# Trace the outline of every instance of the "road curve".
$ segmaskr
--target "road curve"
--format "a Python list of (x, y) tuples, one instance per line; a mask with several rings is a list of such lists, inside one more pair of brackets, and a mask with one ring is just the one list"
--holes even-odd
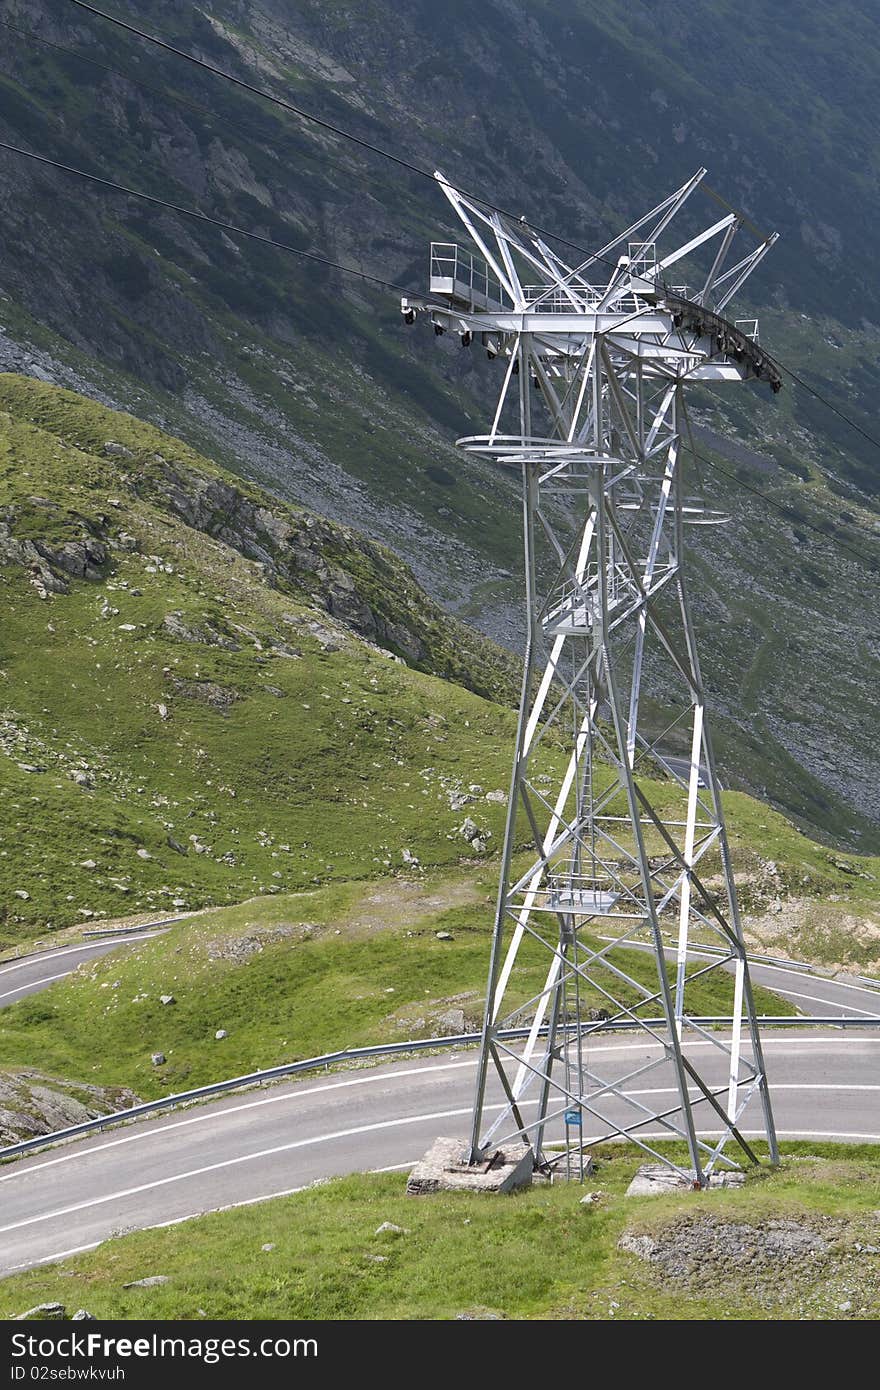
[[(840, 974), (830, 977), (808, 967), (788, 965), (783, 962), (768, 964), (749, 959), (751, 983), (763, 986), (788, 999), (800, 1013), (820, 1018), (873, 1019), (880, 1017), (880, 981), (872, 986), (853, 976)], [(688, 951), (688, 961), (709, 960), (714, 958), (697, 946)], [(648, 942), (628, 942), (627, 949), (650, 951), (654, 949)], [(665, 951), (668, 960), (675, 960), (676, 950), (670, 946)], [(601, 936), (600, 940), (609, 941), (611, 937)]]
[[(438, 1134), (465, 1134), (477, 1057), (472, 1053), (402, 1062), (354, 1073), (337, 1073), (226, 1097), (209, 1105), (148, 1120), (20, 1160), (0, 1170), (0, 1275), (90, 1248), (117, 1232), (177, 1222), (223, 1206), (246, 1204), (299, 1189), (318, 1179), (354, 1171), (408, 1167)], [(764, 1039), (779, 1136), (880, 1142), (880, 1033), (854, 1030), (844, 1033), (773, 1034)], [(615, 1036), (591, 1046), (591, 1063), (607, 1074), (631, 1069), (661, 1055), (649, 1040)], [(671, 1076), (661, 1060), (645, 1079), (645, 1098), (657, 1102), (674, 1097)], [(723, 1059), (711, 1042), (691, 1042), (705, 1075), (721, 1084)], [(755, 1100), (741, 1122), (746, 1134), (759, 1126)], [(489, 1093), (489, 1104), (499, 1106), (500, 1095)], [(711, 1132), (711, 1117), (701, 1120)]]
[[(750, 961), (749, 968), (752, 982), (763, 986), (786, 998), (803, 1014), (819, 1017), (863, 1018), (870, 1019), (880, 1017), (880, 987), (867, 986), (854, 977), (839, 974), (831, 978), (805, 970), (775, 964), (771, 965)], [(699, 949), (689, 953), (689, 959), (700, 958)]]
[(0, 965), (0, 1007), (4, 1007), (30, 995), (41, 991), (72, 973), (80, 964), (131, 944), (149, 939), (161, 933), (162, 927), (145, 924), (143, 931), (135, 934), (85, 942), (80, 944), (48, 949)]

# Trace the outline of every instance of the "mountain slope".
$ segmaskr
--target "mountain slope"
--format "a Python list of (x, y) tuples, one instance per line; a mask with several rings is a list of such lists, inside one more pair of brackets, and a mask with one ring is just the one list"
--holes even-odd
[[(710, 5), (494, 0), (476, 9), (453, 0), (396, 7), (374, 0), (355, 7), (280, 0), (221, 0), (196, 8), (149, 0), (124, 13), (237, 74), (430, 169), (434, 167), (580, 244), (597, 245), (705, 162), (715, 185), (757, 222), (784, 232), (736, 313), (761, 312), (763, 341), (871, 430), (879, 377), (878, 292), (863, 252), (878, 213), (877, 13), (863, 0), (821, 14), (806, 1)], [(0, 159), (0, 363), (84, 389), (168, 427), (223, 464), (394, 547), (438, 600), (514, 646), (520, 635), (517, 496), (513, 481), (452, 450), (451, 439), (484, 421), (496, 378), (477, 355), (402, 329), (394, 293), (4, 155)], [(725, 780), (759, 793), (833, 839), (868, 848), (880, 844), (880, 758), (870, 700), (878, 649), (863, 595), (874, 590), (880, 554), (876, 449), (798, 387), (769, 402), (750, 392), (703, 394), (693, 402), (703, 452), (789, 510), (787, 518), (709, 467), (694, 470), (693, 485), (736, 513), (736, 530), (694, 542), (703, 598), (699, 621)], [(425, 285), (427, 240), (455, 235), (438, 192), (428, 182), (90, 17), (65, 0), (16, 0), (9, 21), (84, 54), (80, 59), (12, 34), (0, 58), (0, 129), (14, 142), (418, 290)], [(711, 218), (714, 204), (703, 197), (692, 215)]]
[[(4, 617), (0, 651), (0, 946), (76, 921), (288, 893), (321, 884), (484, 859), (501, 840), (515, 723), (516, 660), (437, 608), (395, 556), (346, 529), (274, 499), (150, 426), (52, 385), (0, 375), (0, 588)], [(859, 914), (873, 909), (876, 862), (852, 863), (806, 839), (765, 806), (729, 792), (733, 839), (745, 906), (759, 913), (788, 897), (838, 895), (822, 927), (792, 904), (800, 951), (822, 937), (822, 959), (868, 961), (873, 928)], [(535, 779), (557, 776), (561, 751), (548, 739), (536, 756)], [(672, 813), (684, 803), (678, 784), (651, 782), (652, 801)], [(773, 917), (760, 930), (775, 940)], [(753, 621), (765, 621), (756, 595)]]
[[(438, 611), (396, 558), (345, 530), (242, 487), (168, 435), (51, 386), (5, 376), (0, 379), (0, 561), (4, 616), (0, 710), (3, 930), (12, 939), (34, 921), (48, 925), (157, 906), (221, 902), (338, 877), (362, 877), (403, 863), (410, 854), (441, 864), (473, 852), (460, 827), (468, 803), (482, 830), (499, 832), (506, 796), (490, 801), (467, 791), (478, 768), (487, 792), (506, 786), (515, 713), (463, 687), (513, 698), (513, 659)], [(462, 685), (409, 668), (407, 659)], [(377, 637), (407, 654), (404, 658), (376, 644)]]

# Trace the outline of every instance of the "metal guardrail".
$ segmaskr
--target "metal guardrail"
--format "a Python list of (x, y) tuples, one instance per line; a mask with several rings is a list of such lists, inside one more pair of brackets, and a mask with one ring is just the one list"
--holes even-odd
[[(339, 1063), (454, 1047), (467, 1047), (481, 1042), (480, 1032), (436, 1038), (421, 1039), (342, 1050), (240, 1076), (141, 1104), (44, 1135), (34, 1137), (0, 1149), (0, 1162), (43, 1148), (209, 1097), (282, 1079), (312, 1070), (326, 1069)], [(793, 1015), (789, 1016), (761, 1016), (757, 1020), (760, 1027), (829, 1026), (840, 1028), (880, 1027), (880, 1017), (863, 1019)], [(600, 1032), (612, 1033), (640, 1028), (645, 1024), (657, 1028), (665, 1026), (665, 1019), (646, 1019), (640, 1021), (616, 1020), (606, 1026), (600, 1025), (590, 1030), (590, 1037)], [(730, 1025), (730, 1016), (700, 1016), (693, 1021), (706, 1027)], [(509, 1041), (524, 1040), (530, 1033), (528, 1026), (500, 1031), (499, 1036)]]
[[(880, 991), (880, 979), (850, 973), (844, 970), (832, 970), (806, 962), (748, 951), (748, 964), (764, 965), (806, 974), (833, 983), (855, 982), (866, 988)], [(730, 954), (727, 948), (710, 944), (693, 943), (689, 948), (689, 953), (721, 956)], [(840, 980), (841, 975), (846, 980)]]
[[(88, 938), (120, 938), (156, 929), (189, 919), (195, 912), (189, 912), (144, 923), (137, 927), (94, 929), (81, 928), (80, 935), (84, 941)], [(60, 948), (57, 943), (36, 951), (27, 952), (0, 960), (0, 970), (3, 966), (16, 964), (29, 960), (37, 960), (42, 956), (56, 953), (60, 949), (76, 949), (77, 942), (65, 942)]]
[[(844, 972), (839, 972), (846, 975), (847, 981), (851, 980), (872, 989), (880, 990), (880, 981), (874, 978), (861, 975), (849, 975)], [(834, 980), (838, 979), (838, 974), (830, 977), (825, 977)]]
[(106, 939), (118, 938), (123, 939), (128, 936), (170, 925), (189, 919), (192, 914), (188, 914), (160, 919), (154, 922), (145, 923), (140, 926), (119, 928), (92, 929), (82, 930), (80, 934), (85, 939), (99, 938)]

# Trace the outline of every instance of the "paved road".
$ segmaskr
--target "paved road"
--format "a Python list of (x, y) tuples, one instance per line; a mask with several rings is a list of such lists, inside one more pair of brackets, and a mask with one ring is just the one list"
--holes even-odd
[[(818, 1017), (873, 1018), (880, 1016), (880, 988), (872, 988), (847, 975), (839, 975), (832, 979), (788, 967), (750, 962), (750, 975), (753, 982), (764, 986), (791, 1001), (801, 1013)], [(699, 951), (689, 952), (689, 958), (699, 959)]]
[[(228, 1096), (193, 1111), (171, 1114), (18, 1161), (0, 1171), (0, 1274), (90, 1247), (117, 1231), (175, 1222), (217, 1207), (256, 1201), (296, 1189), (323, 1177), (369, 1168), (408, 1167), (439, 1133), (464, 1133), (469, 1114), (475, 1058), (473, 1054), (392, 1064), (365, 1072), (290, 1082), (267, 1091)], [(880, 1031), (807, 1035), (773, 1034), (765, 1040), (778, 1127), (783, 1137), (835, 1137), (880, 1141)], [(880, 1014), (880, 993), (848, 978), (828, 980), (786, 966), (755, 965), (752, 978), (792, 1000), (803, 1013), (858, 1019)], [(0, 966), (0, 1005), (47, 987), (88, 959), (153, 936), (161, 925), (152, 923), (136, 936), (66, 947)], [(619, 1036), (595, 1042), (591, 1055), (603, 1054), (603, 1075), (626, 1072), (653, 1056), (651, 1043)], [(671, 1077), (661, 1064), (646, 1079), (646, 1092), (674, 1097)], [(709, 1078), (723, 1082), (711, 1044), (695, 1043)], [(618, 1113), (610, 1103), (606, 1112), (612, 1120)]]
[[(397, 1063), (357, 1073), (328, 1075), (222, 1099), (197, 1109), (147, 1121), (23, 1159), (0, 1170), (0, 1275), (89, 1248), (119, 1231), (173, 1223), (218, 1207), (245, 1204), (296, 1190), (320, 1178), (359, 1170), (409, 1167), (438, 1134), (465, 1134), (471, 1099), (476, 1056), (459, 1054)], [(880, 1141), (880, 1033), (852, 1031), (821, 1035), (775, 1034), (766, 1038), (767, 1063), (780, 1136)], [(621, 1075), (660, 1053), (649, 1040), (627, 1040), (619, 1036), (595, 1043), (589, 1055), (605, 1076)], [(722, 1083), (723, 1059), (711, 1043), (690, 1043), (709, 1079)], [(672, 1079), (662, 1062), (645, 1077), (645, 1096), (674, 1098)], [(741, 1123), (746, 1133), (759, 1125), (755, 1100)], [(499, 1106), (500, 1096), (491, 1092), (490, 1103)], [(609, 1101), (607, 1116), (618, 1113)]]
[[(750, 976), (754, 984), (762, 985), (789, 1000), (801, 1014), (822, 1018), (877, 1018), (880, 1014), (880, 985), (872, 987), (861, 982), (855, 977), (839, 974), (832, 979), (805, 969), (783, 964), (764, 964), (750, 960)], [(694, 948), (688, 952), (688, 959), (693, 961), (713, 959), (711, 955)], [(627, 949), (653, 950), (649, 943), (628, 942)], [(666, 949), (667, 958), (674, 959), (676, 954), (673, 946)], [(602, 940), (612, 939), (603, 935)]]
[(73, 972), (83, 962), (159, 934), (161, 929), (158, 925), (148, 924), (140, 934), (92, 941), (83, 944), (50, 949), (24, 957), (18, 960), (0, 964), (0, 1007), (11, 1004), (29, 995), (40, 991)]

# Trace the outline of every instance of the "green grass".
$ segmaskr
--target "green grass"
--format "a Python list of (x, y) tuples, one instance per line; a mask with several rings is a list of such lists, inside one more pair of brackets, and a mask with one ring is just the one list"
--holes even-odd
[[(0, 948), (84, 919), (223, 903), (335, 881), (371, 878), (403, 865), (405, 849), (429, 866), (454, 865), (469, 851), (456, 829), (468, 813), (490, 832), (489, 853), (499, 845), (506, 810), (483, 793), (507, 787), (516, 716), (504, 701), (512, 698), (512, 659), (439, 610), (392, 554), (333, 524), (281, 504), (148, 425), (41, 382), (0, 375), (0, 506), (14, 541), (56, 547), (85, 535), (100, 538), (110, 554), (100, 579), (70, 580), (68, 592), (41, 599), (19, 563), (0, 567), (4, 627), (0, 655)], [(799, 835), (787, 821), (741, 795), (728, 798), (742, 872), (772, 854), (795, 891), (851, 893), (867, 902), (877, 880), (837, 870), (832, 854)], [(395, 639), (400, 627), (419, 645), (421, 670), (399, 663), (329, 617), (325, 606), (340, 585)], [(482, 786), (467, 810), (451, 811), (449, 792)], [(682, 804), (677, 788), (650, 783), (657, 806)], [(214, 497), (193, 525), (185, 521), (194, 498)], [(201, 640), (187, 640), (167, 629), (175, 614)], [(550, 743), (542, 755), (548, 776), (558, 769), (560, 754)], [(332, 651), (312, 625), (331, 630)], [(136, 550), (126, 550), (122, 533), (136, 537)], [(108, 440), (129, 454), (107, 455)]]
[[(426, 881), (335, 885), (303, 894), (260, 899), (182, 922), (163, 936), (84, 965), (67, 980), (0, 1012), (0, 1067), (24, 1066), (39, 1057), (42, 1070), (98, 1084), (129, 1086), (146, 1098), (341, 1048), (438, 1033), (438, 1019), (451, 1008), (462, 1008), (468, 1030), (478, 1027), (485, 988), (493, 913), (490, 874), (473, 871), (429, 877)], [(696, 980), (688, 989), (689, 1009), (708, 1014), (730, 1012), (733, 980), (720, 970)], [(547, 956), (527, 937), (511, 982), (512, 1002), (528, 1000), (543, 988)], [(649, 954), (633, 950), (616, 950), (613, 962), (654, 991), (657, 977)], [(766, 989), (757, 988), (757, 1010), (773, 1014), (794, 1012), (792, 1006)], [(609, 977), (606, 982), (626, 1004), (637, 1003), (635, 989)], [(582, 996), (583, 1008), (600, 1008), (608, 1002), (592, 989)], [(160, 1051), (168, 1057), (165, 1066), (153, 1067), (150, 1054)], [(174, 1005), (161, 1005), (162, 994), (175, 996)], [(453, 940), (438, 940), (437, 931), (450, 932)], [(214, 1039), (219, 1028), (228, 1030), (225, 1040)]]
[[(687, 169), (704, 160), (698, 134), (707, 102), (721, 103), (732, 143), (715, 149), (712, 180), (764, 227), (791, 227), (791, 191), (777, 178), (778, 148), (796, 151), (804, 216), (766, 262), (786, 293), (739, 302), (735, 315), (760, 312), (762, 341), (870, 433), (878, 376), (872, 277), (858, 269), (877, 191), (866, 112), (873, 110), (876, 35), (860, 6), (846, 6), (846, 21), (813, 16), (788, 34), (779, 14), (758, 26), (748, 64), (737, 57), (738, 5), (715, 5), (709, 18), (678, 0), (661, 34), (645, 6), (540, 6), (540, 25), (551, 48), (567, 55), (549, 87), (539, 61), (513, 107), (503, 74), (522, 57), (511, 34), (450, 56), (422, 11), (394, 20), (417, 61), (399, 102), (391, 101), (383, 60), (358, 68), (354, 85), (333, 72), (387, 25), (388, 4), (347, 11), (344, 23), (323, 27), (330, 64), (316, 66), (298, 40), (279, 46), (256, 12), (241, 23), (247, 39), (234, 61), (249, 65), (265, 54), (308, 103), (348, 124), (352, 92), (364, 93), (379, 144), (402, 132), (428, 168), (443, 148), (466, 186), (483, 186), (498, 203), (536, 213), (573, 241), (603, 241), (661, 196), (660, 153), (674, 146)], [(465, 605), (469, 590), (495, 609), (498, 566), (519, 571), (517, 480), (451, 449), (451, 437), (481, 428), (499, 377), (478, 352), (438, 351), (429, 332), (403, 330), (393, 294), (338, 280), (250, 241), (237, 252), (214, 229), (92, 199), (85, 186), (23, 187), (8, 279), (43, 322), (40, 326), (10, 297), (0, 304), (3, 321), (105, 393), (171, 425), (236, 471), (253, 471), (290, 498), (306, 486), (355, 515), (361, 495), (385, 534), (414, 554), (421, 541), (406, 533), (415, 514), (431, 533), (422, 553), (442, 597)], [(878, 846), (870, 606), (875, 533), (876, 466), (870, 443), (820, 402), (789, 384), (778, 398), (750, 390), (694, 390), (694, 413), (781, 464), (780, 474), (737, 463), (735, 449), (718, 460), (735, 481), (688, 463), (688, 484), (737, 518), (730, 531), (690, 536), (698, 625), (723, 775), (780, 805), (798, 821), (852, 847)], [(231, 138), (249, 173), (211, 181), (214, 213), (312, 249), (357, 247), (359, 265), (420, 291), (430, 238), (452, 235), (440, 195), (417, 196), (403, 171), (385, 170), (380, 194), (355, 155), (325, 146), (234, 87), (210, 93), (211, 116), (170, 100), (197, 166), (208, 168)], [(159, 194), (177, 186), (180, 173), (150, 134), (168, 119), (167, 105), (140, 91), (118, 101), (99, 68), (15, 43), (5, 81), (5, 114), (24, 142), (50, 143), (76, 166), (87, 157), (107, 174)], [(605, 73), (630, 72), (632, 100), (619, 129), (598, 128), (570, 97), (581, 80), (585, 57)], [(716, 36), (701, 75), (681, 58), (698, 23)], [(485, 96), (479, 112), (435, 97), (448, 78)], [(291, 31), (321, 29), (321, 5), (297, 5)], [(788, 518), (738, 487), (739, 476), (791, 513)], [(67, 228), (62, 242), (40, 234), (52, 216)], [(629, 159), (634, 135), (652, 150), (636, 167)], [(462, 566), (443, 555), (444, 536), (464, 555)], [(849, 92), (833, 88), (838, 71), (854, 73)], [(699, 193), (683, 225), (707, 212)], [(666, 86), (654, 82), (658, 49), (662, 54)], [(589, 192), (579, 179), (587, 158)]]
[[(321, 521), (312, 570), (268, 577), (233, 547), (185, 523), (163, 504), (163, 455), (194, 494), (219, 475), (215, 467), (159, 432), (62, 391), (7, 376), (0, 379), (0, 405), (8, 410), (0, 443), (0, 499), (15, 539), (58, 546), (85, 533), (102, 535), (111, 555), (102, 581), (71, 580), (69, 593), (42, 600), (18, 564), (0, 568), (4, 626), (0, 673), (0, 823), (2, 827), (0, 945), (76, 920), (153, 908), (223, 902), (333, 879), (365, 877), (402, 863), (403, 848), (434, 864), (457, 862), (466, 846), (454, 832), (464, 813), (450, 811), (448, 790), (481, 779), (487, 791), (507, 785), (513, 712), (459, 685), (398, 663), (329, 618), (315, 598), (341, 575), (379, 620), (395, 618), (423, 647), (423, 664), (481, 688), (503, 689), (511, 660), (440, 612), (393, 557)], [(180, 639), (164, 623), (177, 613), (191, 632), (220, 635), (226, 646)], [(482, 801), (474, 812), (497, 839), (503, 823), (504, 806)], [(301, 533), (315, 530), (305, 514), (278, 505), (276, 515)], [(131, 449), (130, 459), (105, 456), (107, 439)], [(333, 651), (311, 629), (315, 622), (333, 634)], [(274, 507), (257, 489), (236, 498)], [(121, 549), (121, 532), (137, 536), (137, 552)], [(71, 779), (84, 772), (91, 784), (84, 790)]]
[[(100, 538), (109, 554), (100, 577), (43, 600), (19, 563), (0, 568), (4, 624), (0, 677), (1, 947), (87, 919), (245, 902), (239, 909), (178, 928), (167, 938), (101, 964), (2, 1015), (0, 1065), (32, 1064), (81, 1080), (130, 1084), (146, 1096), (337, 1047), (434, 1031), (442, 1003), (461, 993), (474, 1021), (485, 982), (496, 868), (481, 869), (457, 828), (468, 814), (486, 831), (489, 860), (500, 844), (506, 808), (485, 793), (507, 787), (516, 716), (484, 691), (505, 695), (508, 666), (492, 647), (441, 613), (394, 557), (345, 530), (274, 501), (148, 425), (42, 383), (0, 376), (0, 503), (13, 539), (56, 548), (83, 535)], [(747, 907), (767, 903), (766, 861), (774, 860), (785, 891), (818, 901), (831, 893), (861, 911), (876, 902), (878, 862), (841, 857), (807, 839), (782, 817), (742, 794), (727, 795), (736, 865)], [(322, 604), (339, 584), (382, 621), (398, 620), (421, 645), (423, 671), (402, 664), (330, 618)], [(241, 964), (211, 958), (210, 941), (279, 928), (293, 929)], [(694, 1008), (725, 1013), (730, 983), (714, 975), (694, 985)], [(643, 779), (658, 812), (682, 811), (682, 793), (676, 784)], [(534, 947), (525, 948), (516, 987), (525, 1001), (541, 981)], [(557, 776), (562, 752), (548, 740), (532, 777)], [(422, 890), (394, 882), (414, 855), (428, 875)], [(620, 963), (641, 980), (650, 964), (638, 954)], [(449, 870), (432, 907), (426, 898), (436, 870)], [(762, 993), (759, 1008), (778, 1013), (789, 1007)], [(711, 882), (721, 863), (710, 853), (700, 867)], [(449, 796), (458, 790), (473, 798), (453, 812)], [(365, 901), (381, 899), (372, 932)], [(152, 1051), (164, 1051), (168, 1067), (151, 1068)], [(95, 1055), (96, 1018), (108, 1043)], [(162, 1009), (160, 993), (175, 993), (179, 1003)], [(436, 940), (441, 929), (453, 930), (453, 944)], [(664, 847), (649, 833), (649, 854)], [(128, 451), (107, 454), (108, 440)]]
[[(95, 1251), (0, 1281), (0, 1315), (8, 1318), (40, 1302), (60, 1300), (70, 1313), (82, 1306), (99, 1318), (448, 1319), (463, 1314), (528, 1319), (700, 1320), (877, 1317), (880, 1313), (875, 1257), (857, 1249), (876, 1238), (880, 1154), (869, 1146), (788, 1144), (780, 1169), (752, 1171), (744, 1188), (638, 1199), (623, 1196), (640, 1158), (633, 1148), (606, 1146), (588, 1186), (604, 1194), (594, 1206), (580, 1206), (581, 1186), (562, 1183), (505, 1199), (461, 1194), (415, 1199), (404, 1196), (401, 1174), (351, 1177), (319, 1185), (297, 1195), (107, 1241)], [(754, 1228), (785, 1217), (835, 1234), (827, 1256), (771, 1267), (743, 1263), (701, 1267), (699, 1273), (674, 1279), (616, 1247), (623, 1230), (657, 1232), (702, 1218)], [(165, 1285), (124, 1290), (122, 1284), (157, 1273), (167, 1276)], [(405, 1234), (375, 1234), (384, 1220), (401, 1226)]]

